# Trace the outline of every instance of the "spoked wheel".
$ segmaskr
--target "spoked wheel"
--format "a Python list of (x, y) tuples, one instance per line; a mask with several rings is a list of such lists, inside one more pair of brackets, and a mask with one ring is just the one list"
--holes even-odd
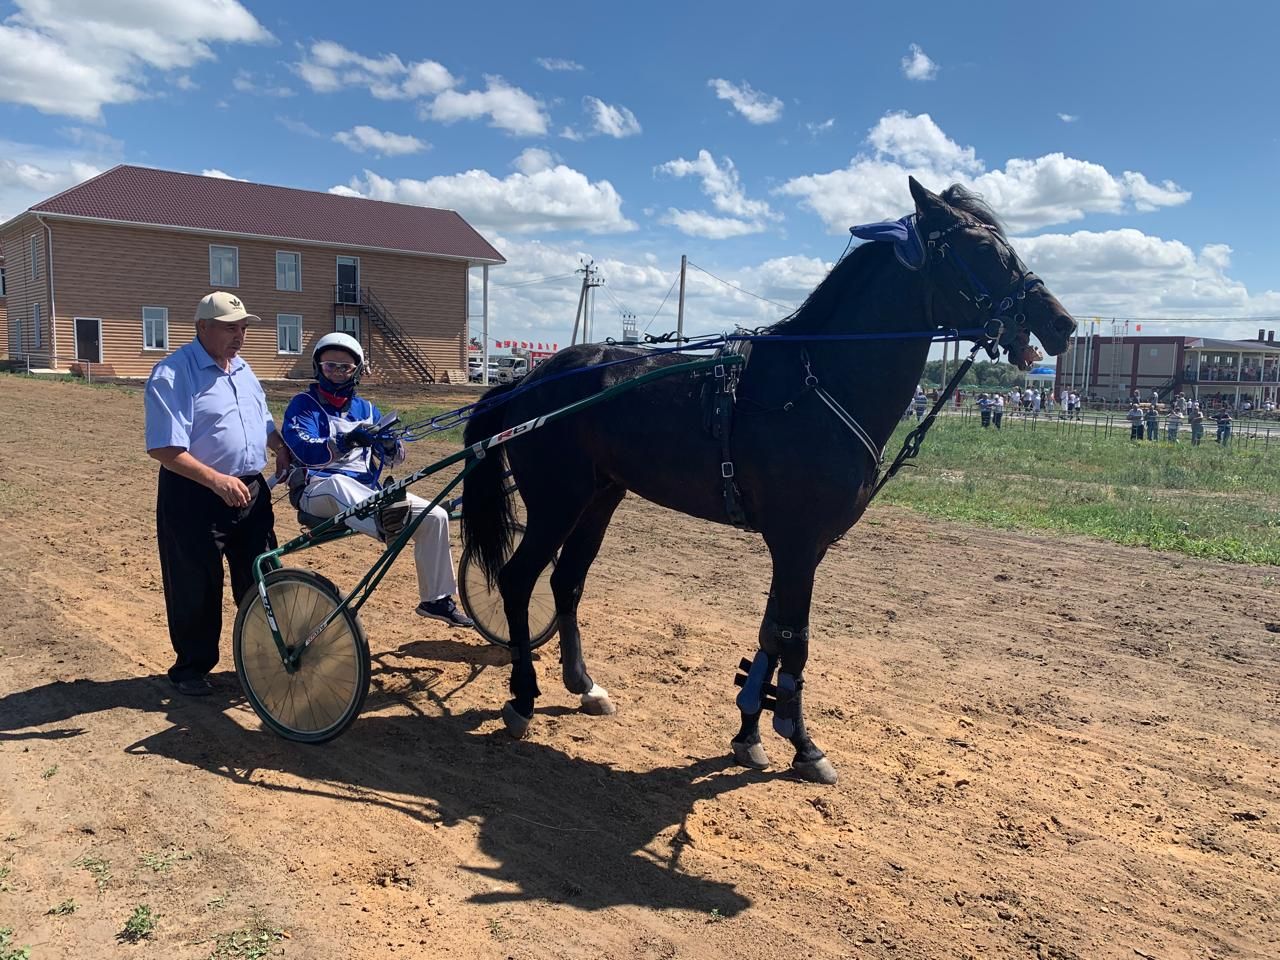
[[(363, 706), (370, 684), (370, 650), (358, 617), (345, 607), (302, 652), (292, 673), (287, 669), (274, 639), (256, 586), (242, 601), (235, 623), (233, 645), (236, 673), (249, 702), (264, 724), (282, 737), (303, 743), (321, 743), (337, 737), (353, 722)], [(279, 569), (264, 577), (272, 611), (285, 645), (291, 653), (308, 638), (317, 626), (338, 607), (343, 597), (330, 581), (308, 570)]]
[[(462, 605), (476, 624), (477, 630), (488, 642), (510, 649), (511, 638), (501, 595), (495, 584), (492, 590), (487, 582), (482, 567), (469, 546), (463, 553), (459, 565), (459, 591)], [(554, 558), (536, 581), (529, 603), (529, 622), (531, 648), (536, 649), (548, 641), (557, 631), (555, 605), (550, 580), (555, 564)], [(511, 549), (512, 553), (524, 537), (525, 527), (517, 523), (514, 527)], [(511, 556), (508, 552), (503, 562)]]

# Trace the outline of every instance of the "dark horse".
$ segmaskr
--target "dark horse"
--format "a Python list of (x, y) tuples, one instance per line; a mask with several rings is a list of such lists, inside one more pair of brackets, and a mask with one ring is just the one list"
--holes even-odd
[[(746, 521), (763, 535), (774, 568), (755, 660), (739, 702), (743, 725), (731, 744), (738, 762), (758, 768), (769, 765), (758, 730), (762, 705), (774, 709), (774, 729), (796, 747), (792, 768), (805, 779), (834, 784), (837, 772), (806, 733), (801, 699), (814, 575), (830, 543), (850, 529), (866, 509), (880, 472), (878, 453), (889, 440), (919, 381), (934, 330), (974, 329), (993, 319), (1005, 321), (999, 340), (1013, 362), (1026, 369), (1038, 356), (1027, 335), (1032, 332), (1053, 355), (1063, 352), (1076, 325), (1060, 303), (1016, 257), (994, 215), (979, 199), (957, 184), (936, 196), (911, 179), (916, 221), (899, 221), (915, 232), (915, 263), (889, 243), (865, 243), (839, 262), (793, 315), (768, 329), (779, 341), (757, 340), (738, 384), (730, 451)], [(628, 489), (653, 502), (705, 520), (729, 523), (721, 471), (725, 447), (706, 430), (702, 391), (706, 374), (677, 374), (651, 382), (498, 447), (464, 479), (463, 535), (501, 591), (513, 646), (512, 697), (502, 711), (508, 731), (525, 736), (539, 692), (529, 642), (528, 603), (536, 579), (560, 550), (551, 580), (557, 613), (564, 684), (591, 714), (613, 713), (607, 692), (594, 684), (585, 667), (576, 613), (584, 582), (615, 510)], [(555, 379), (471, 418), (464, 439), (469, 445), (634, 376), (688, 359), (667, 353)], [(561, 351), (526, 378), (525, 383), (644, 352), (636, 349), (588, 343)], [(504, 565), (512, 537), (513, 505), (503, 486), (503, 449), (527, 511), (526, 534)], [(821, 395), (822, 389), (864, 430), (869, 442), (860, 440)], [(827, 334), (921, 334), (917, 337), (855, 340), (817, 339)], [(512, 389), (504, 384), (485, 395), (492, 399)]]

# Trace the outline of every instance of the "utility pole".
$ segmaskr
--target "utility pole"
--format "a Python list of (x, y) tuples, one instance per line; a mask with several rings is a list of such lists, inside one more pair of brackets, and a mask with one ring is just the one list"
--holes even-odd
[(482, 349), (481, 353), (482, 375), (482, 384), (487, 387), (489, 383), (489, 366), (488, 362), (489, 352), (489, 265), (485, 264), (482, 269), (482, 285), (483, 293)]
[(681, 262), (679, 285), (678, 315), (677, 320), (677, 350), (683, 341), (683, 335), (685, 300), (687, 259), (687, 255), (682, 255)]
[(574, 271), (583, 275), (582, 285), (570, 345), (577, 344), (580, 324), (583, 332), (582, 343), (590, 342), (588, 303), (589, 291), (604, 283), (593, 261), (586, 261), (579, 270)]

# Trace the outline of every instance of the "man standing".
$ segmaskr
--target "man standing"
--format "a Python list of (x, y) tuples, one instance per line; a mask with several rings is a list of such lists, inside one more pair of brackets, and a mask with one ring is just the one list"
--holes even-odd
[(223, 556), (229, 567), (236, 604), (253, 585), (252, 562), (257, 555), (275, 547), (270, 491), (262, 475), (266, 462), (265, 447), (275, 450), (277, 476), (287, 468), (290, 456), (272, 421), (261, 386), (246, 362), (238, 356), (250, 321), (258, 321), (232, 293), (214, 292), (201, 300), (196, 313), (196, 338), (155, 365), (145, 391), (147, 453), (160, 463), (157, 500), (157, 535), (170, 637), (177, 658), (167, 674), (177, 691), (198, 697), (212, 692), (207, 675), (218, 662), (223, 600)]

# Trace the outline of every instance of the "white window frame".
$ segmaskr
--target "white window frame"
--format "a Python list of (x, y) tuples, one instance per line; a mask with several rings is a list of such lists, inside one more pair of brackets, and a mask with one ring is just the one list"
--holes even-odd
[(29, 237), (30, 277), (34, 279), (39, 278), (39, 238), (36, 234)]
[[(210, 285), (220, 289), (239, 287), (239, 246), (220, 244), (209, 244), (209, 271)], [(234, 282), (229, 283), (215, 278), (213, 269), (214, 261), (213, 251), (216, 249), (221, 250), (234, 250)]]
[(40, 302), (34, 302), (32, 306), (33, 338), (32, 345), (32, 349), (40, 349), (43, 344), (41, 306)]
[[(302, 292), (302, 254), (296, 251), (276, 250), (276, 289), (281, 291), (290, 292)], [(292, 288), (281, 285), (280, 278), (280, 259), (282, 256), (293, 257), (296, 263), (296, 272), (297, 286)]]
[[(168, 307), (144, 306), (142, 310), (142, 335), (144, 351), (165, 352), (169, 350)], [(158, 322), (163, 322), (163, 346), (158, 346), (153, 342), (148, 343), (148, 324), (154, 324)], [(160, 318), (146, 316), (148, 311), (160, 311), (164, 316)]]
[[(296, 314), (277, 314), (277, 355), (301, 355), (303, 316)], [(281, 348), (281, 334), (286, 328), (285, 319), (290, 320), (296, 320), (297, 349), (290, 350)], [(292, 322), (288, 327), (293, 327)]]

